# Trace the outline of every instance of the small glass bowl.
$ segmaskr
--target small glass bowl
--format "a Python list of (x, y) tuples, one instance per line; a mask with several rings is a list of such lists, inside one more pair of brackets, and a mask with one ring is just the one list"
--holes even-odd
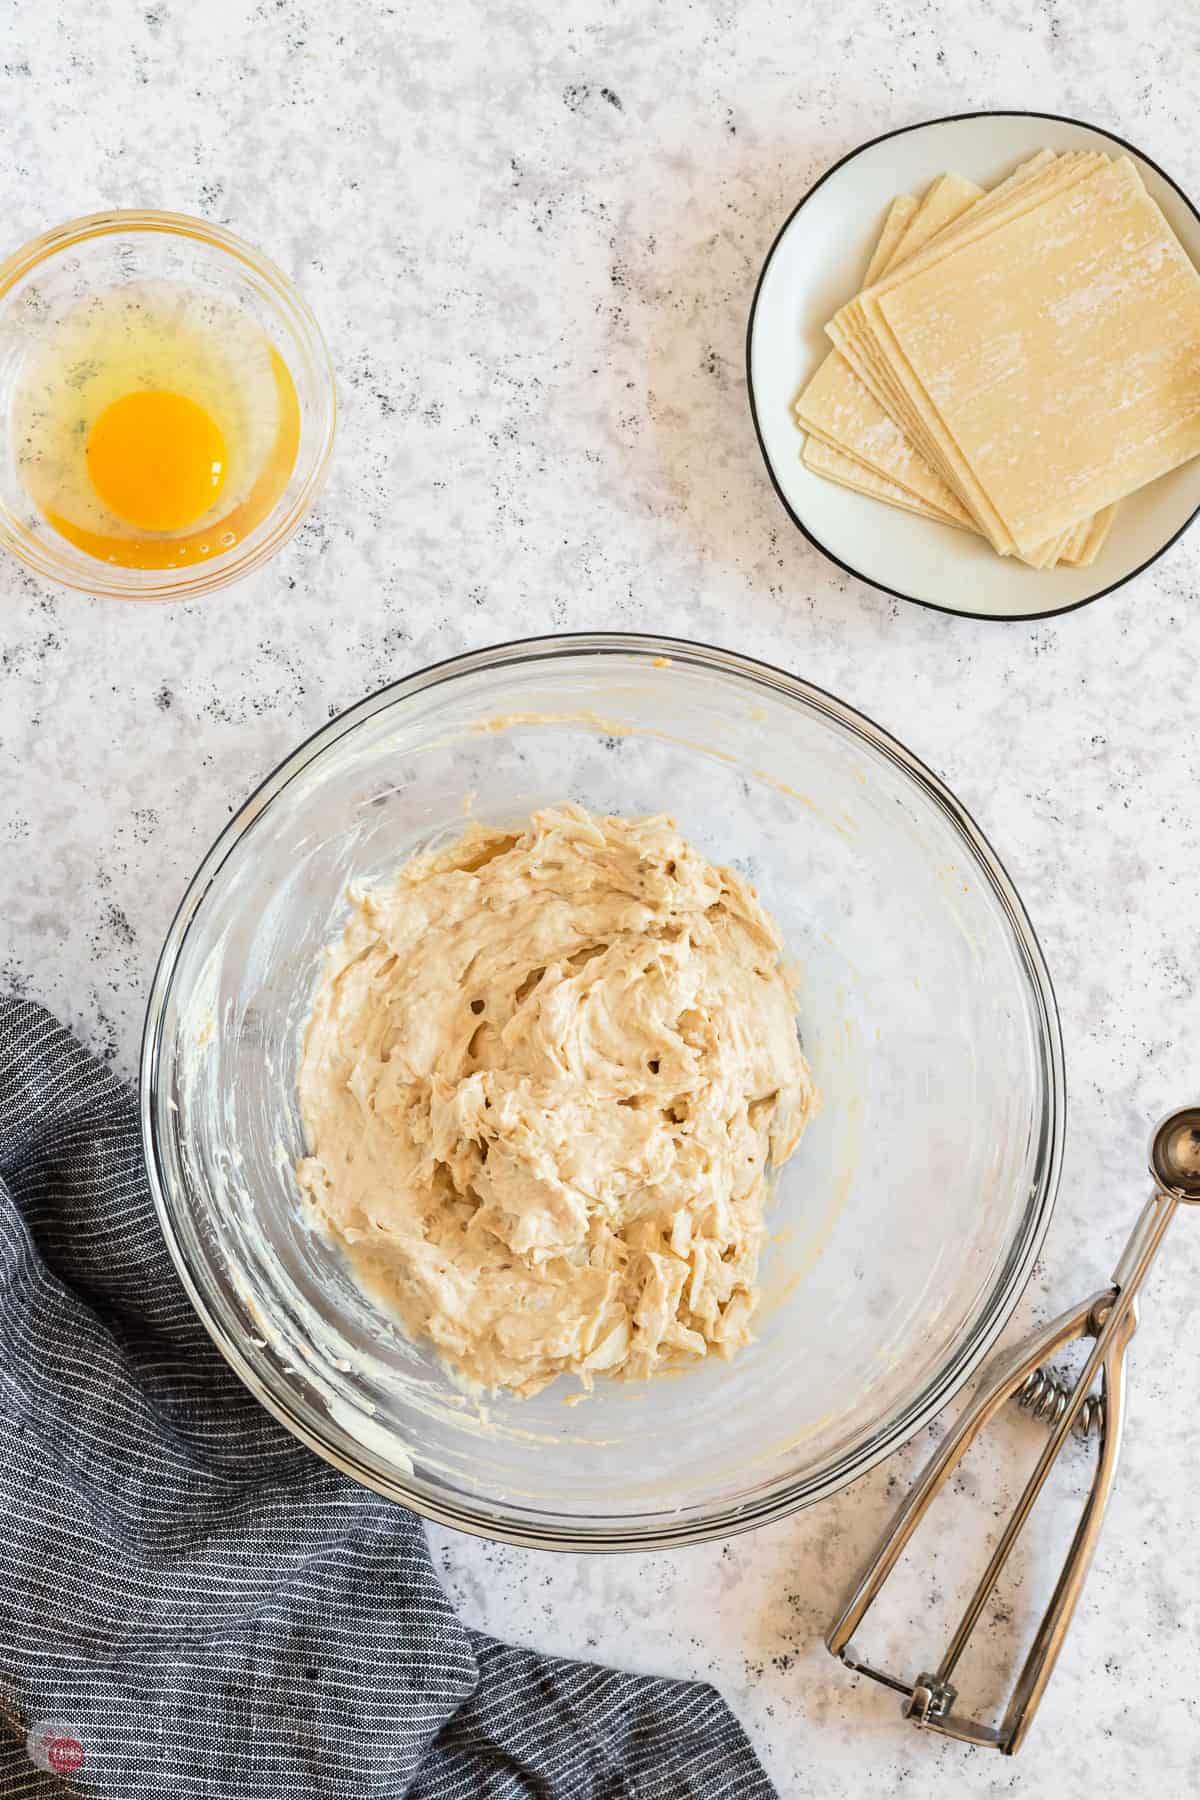
[[(331, 360), (313, 313), (280, 269), (234, 234), (200, 219), (168, 212), (124, 210), (84, 216), (32, 240), (0, 267), (0, 542), (35, 572), (51, 580), (91, 594), (136, 600), (188, 599), (223, 587), (261, 565), (293, 535), (312, 503), (328, 465), (335, 430), (336, 396)], [(300, 408), (300, 437), (294, 466), (283, 494), (258, 525), (226, 552), (194, 565), (167, 569), (124, 568), (92, 556), (64, 539), (38, 509), (21, 480), (11, 420), (25, 359), (34, 352), (47, 320), (95, 292), (150, 279), (213, 295), (244, 312), (278, 351), (292, 376)]]

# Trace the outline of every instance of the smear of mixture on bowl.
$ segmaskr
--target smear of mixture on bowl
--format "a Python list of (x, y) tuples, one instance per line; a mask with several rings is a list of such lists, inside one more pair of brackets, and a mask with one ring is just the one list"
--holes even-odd
[(600, 818), (567, 804), (540, 812), (519, 832), (472, 825), (452, 848), (415, 857), (386, 888), (355, 895), (355, 915), (329, 957), (307, 1028), (298, 1087), (309, 1152), (298, 1165), (299, 1181), (365, 1281), (470, 1382), (532, 1396), (562, 1373), (643, 1378), (715, 1353), (727, 1356), (749, 1341), (770, 1171), (791, 1156), (816, 1105), (776, 925), (745, 881), (699, 856), (668, 817)]

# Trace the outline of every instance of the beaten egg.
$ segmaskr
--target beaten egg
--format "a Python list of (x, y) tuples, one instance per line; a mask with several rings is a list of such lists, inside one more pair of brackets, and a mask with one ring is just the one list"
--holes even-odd
[(75, 546), (109, 563), (144, 569), (172, 568), (220, 555), (248, 536), (273, 509), (289, 483), (299, 444), (299, 406), (291, 374), (270, 341), (243, 311), (214, 296), (155, 281), (114, 288), (90, 296), (49, 324), (18, 386), (13, 416), (18, 465), (27, 492), (55, 530)]

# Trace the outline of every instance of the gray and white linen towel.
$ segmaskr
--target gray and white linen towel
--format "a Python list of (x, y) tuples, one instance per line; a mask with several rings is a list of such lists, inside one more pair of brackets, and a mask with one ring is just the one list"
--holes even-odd
[(772, 1792), (734, 1718), (710, 1687), (627, 1675), (507, 1647), (460, 1624), (436, 1580), (418, 1519), (325, 1466), (254, 1402), (211, 1345), (176, 1278), (157, 1226), (143, 1168), (135, 1106), (129, 1092), (43, 1009), (21, 1000), (0, 999), (0, 1794), (7, 1800), (81, 1793), (121, 1800), (362, 1800), (771, 1800)]

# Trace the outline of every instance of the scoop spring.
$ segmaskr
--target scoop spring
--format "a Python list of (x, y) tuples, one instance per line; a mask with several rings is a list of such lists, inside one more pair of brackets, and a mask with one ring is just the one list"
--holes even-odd
[[(1017, 1404), (1050, 1427), (1056, 1426), (1066, 1411), (1073, 1389), (1073, 1384), (1049, 1368), (1039, 1367), (1030, 1374), (1012, 1396)], [(1104, 1403), (1101, 1394), (1091, 1393), (1086, 1397), (1074, 1422), (1073, 1431), (1083, 1442), (1100, 1433), (1104, 1417)]]

